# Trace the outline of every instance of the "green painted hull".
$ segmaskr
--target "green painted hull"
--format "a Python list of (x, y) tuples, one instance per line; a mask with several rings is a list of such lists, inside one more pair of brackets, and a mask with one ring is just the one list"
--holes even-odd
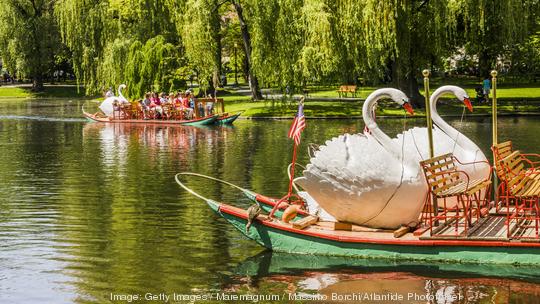
[(426, 244), (421, 246), (413, 245), (385, 244), (373, 242), (343, 242), (293, 232), (265, 225), (258, 221), (254, 222), (249, 232), (245, 231), (246, 220), (233, 214), (221, 210), (218, 203), (211, 201), (207, 201), (210, 207), (250, 239), (273, 251), (300, 254), (326, 255), (361, 258), (419, 261), (471, 263), (518, 264), (540, 265), (540, 247), (473, 246), (439, 245), (435, 246)]
[(237, 113), (239, 114), (232, 115), (225, 118), (218, 118), (215, 123), (221, 125), (232, 125), (235, 120), (241, 115), (241, 113)]
[(187, 123), (182, 123), (182, 125), (189, 126), (196, 126), (211, 125), (215, 123), (217, 119), (217, 116), (213, 116), (211, 117), (210, 117), (194, 121), (186, 122)]

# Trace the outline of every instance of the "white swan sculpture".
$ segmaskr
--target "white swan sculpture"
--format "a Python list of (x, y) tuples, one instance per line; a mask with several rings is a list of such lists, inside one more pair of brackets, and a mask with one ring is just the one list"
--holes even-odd
[(126, 84), (121, 84), (118, 89), (118, 95), (120, 96), (112, 96), (107, 98), (101, 103), (99, 107), (104, 114), (109, 117), (113, 117), (114, 108), (114, 104), (113, 106), (114, 101), (123, 103), (129, 101), (122, 95), (122, 90), (126, 88)]
[[(398, 199), (403, 203), (410, 204), (411, 211), (417, 212), (416, 219), (421, 210), (423, 199), (414, 202), (407, 195), (400, 199), (398, 195), (407, 194), (401, 189), (393, 194), (392, 201), (388, 201), (384, 206), (386, 210), (381, 212), (376, 217), (366, 221), (364, 216), (356, 215), (360, 213), (372, 212), (373, 206), (382, 202), (363, 200), (365, 205), (361, 205), (359, 200), (360, 196), (369, 197), (368, 194), (348, 191), (351, 198), (358, 201), (358, 209), (347, 209), (353, 206), (348, 202), (337, 202), (332, 197), (332, 192), (338, 193), (343, 186), (341, 185), (329, 191), (321, 187), (330, 196), (319, 194), (316, 189), (309, 190), (310, 184), (317, 184), (317, 180), (321, 185), (341, 183), (350, 183), (349, 177), (351, 168), (347, 161), (341, 163), (343, 172), (339, 173), (334, 167), (329, 170), (323, 165), (325, 156), (328, 160), (329, 155), (317, 154), (312, 159), (312, 164), (318, 164), (323, 166), (309, 165), (303, 177), (297, 179), (300, 185), (305, 186), (309, 193), (303, 192), (299, 193), (308, 203), (310, 210), (331, 208), (327, 211), (334, 216), (337, 220), (346, 221), (369, 226), (388, 228), (394, 228), (401, 224), (408, 224), (412, 222), (414, 217), (408, 217), (398, 206), (395, 213), (392, 209), (394, 204), (399, 204), (393, 199)], [(463, 163), (487, 161), (485, 156), (476, 144), (444, 121), (437, 112), (436, 106), (437, 102), (442, 95), (449, 93), (453, 94), (467, 106), (472, 112), (472, 106), (466, 92), (461, 88), (454, 86), (443, 86), (435, 91), (430, 99), (430, 107), (432, 111), (432, 119), (435, 125), (434, 131), (435, 155), (439, 155), (451, 152)], [(393, 145), (388, 143), (388, 137), (377, 128), (373, 128), (372, 106), (367, 103), (373, 101), (368, 98), (364, 105), (363, 114), (364, 120), (374, 136), (387, 139), (379, 142), (384, 143), (385, 147), (401, 147), (404, 157), (403, 163), (407, 165), (409, 176), (414, 176), (413, 170), (421, 171), (418, 165), (419, 160), (427, 159), (429, 154), (426, 128), (414, 128), (406, 131), (393, 139)], [(461, 169), (468, 173), (471, 179), (486, 178), (490, 171), (488, 162), (471, 165), (457, 165)], [(371, 164), (368, 163), (365, 169), (357, 168), (355, 179), (364, 174)], [(340, 158), (337, 154), (343, 155), (351, 152), (348, 146), (344, 153), (335, 151), (334, 157)], [(334, 220), (322, 210), (319, 213), (327, 220)], [(389, 176), (386, 169), (380, 175), (381, 180)], [(378, 182), (384, 184), (392, 185), (395, 181), (391, 180)], [(393, 151), (394, 159), (401, 159), (401, 155)], [(375, 184), (376, 194), (381, 192), (381, 186)], [(375, 161), (372, 156), (365, 156), (368, 161)], [(338, 146), (334, 140), (326, 145)], [(340, 209), (341, 215), (334, 214), (335, 209)], [(364, 154), (366, 152), (358, 149), (357, 154)], [(328, 203), (319, 204), (321, 200), (328, 200)], [(386, 191), (391, 192), (392, 187), (388, 186)], [(369, 181), (372, 177), (362, 176)], [(355, 214), (354, 216), (346, 215), (345, 213)], [(370, 139), (367, 133), (365, 138)], [(322, 176), (325, 178), (320, 178), (316, 175)]]
[(377, 90), (368, 96), (363, 106), (362, 114), (369, 131), (362, 134), (344, 134), (327, 141), (315, 154), (304, 171), (304, 176), (294, 179), (322, 208), (337, 220), (362, 225), (381, 228), (393, 228), (417, 222), (427, 191), (419, 165), (413, 151), (404, 151), (405, 146), (401, 146), (380, 130), (373, 116), (373, 111), (379, 99), (390, 98), (412, 113), (412, 109), (405, 94), (398, 90), (388, 88)]

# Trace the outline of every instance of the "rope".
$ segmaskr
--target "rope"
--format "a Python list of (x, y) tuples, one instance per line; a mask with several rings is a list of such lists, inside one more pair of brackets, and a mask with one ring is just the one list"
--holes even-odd
[(221, 183), (222, 183), (237, 189), (243, 192), (251, 192), (248, 190), (240, 187), (236, 185), (226, 181), (216, 178), (208, 176), (202, 174), (187, 172), (182, 172), (175, 175), (175, 179), (176, 181), (180, 186), (191, 194), (203, 200), (207, 201), (211, 200), (197, 193), (188, 187), (182, 182), (180, 181), (179, 176), (181, 175), (190, 176), (194, 176), (211, 180)]
[[(457, 140), (459, 136), (462, 133), (458, 132), (457, 133), (456, 138), (454, 140), (454, 145), (452, 151), (453, 154), (455, 151), (456, 146), (457, 144)], [(464, 106), (463, 109), (460, 121), (460, 125), (462, 125), (464, 117), (466, 113), (466, 109)]]
[[(292, 185), (295, 191), (298, 192), (299, 192), (299, 190), (295, 182), (295, 179), (291, 179), (291, 171), (292, 163), (291, 163), (288, 165), (287, 172), (289, 180), (292, 180)], [(297, 164), (295, 165), (300, 167), (304, 170), (306, 169), (303, 165)]]

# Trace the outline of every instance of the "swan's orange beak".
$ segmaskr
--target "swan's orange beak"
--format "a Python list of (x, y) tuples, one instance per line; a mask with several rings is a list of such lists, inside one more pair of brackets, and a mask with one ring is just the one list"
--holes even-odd
[(473, 112), (473, 107), (471, 102), (469, 98), (465, 98), (463, 101), (463, 102), (467, 108), (470, 112)]
[(411, 115), (414, 115), (414, 112), (412, 107), (410, 103), (406, 102), (403, 104), (403, 108)]

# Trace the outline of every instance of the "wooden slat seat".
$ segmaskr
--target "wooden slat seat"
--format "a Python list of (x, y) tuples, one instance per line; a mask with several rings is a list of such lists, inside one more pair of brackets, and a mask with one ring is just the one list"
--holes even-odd
[[(512, 172), (517, 174), (520, 171), (524, 171), (525, 174), (531, 174), (536, 172), (540, 172), (540, 155), (536, 154), (524, 154), (513, 150), (512, 141), (506, 141), (501, 143), (497, 144), (492, 147), (494, 159), (495, 172), (500, 182), (497, 190), (499, 199), (496, 203), (496, 213), (505, 213), (510, 212), (511, 207), (516, 204), (516, 199), (508, 188), (508, 166), (503, 165), (502, 160), (510, 156), (514, 161), (514, 163), (508, 163), (512, 168)], [(531, 158), (537, 158), (538, 161), (535, 161)]]
[(531, 161), (524, 156), (520, 151), (516, 150), (508, 155), (499, 162), (502, 172), (502, 178), (506, 184), (505, 193), (507, 201), (512, 200), (514, 208), (511, 213), (509, 207), (507, 213), (508, 237), (521, 238), (525, 238), (524, 234), (520, 234), (512, 235), (513, 231), (509, 230), (513, 221), (517, 221), (515, 227), (521, 227), (523, 223), (534, 223), (534, 226), (527, 226), (527, 228), (532, 228), (534, 231), (532, 238), (539, 239), (540, 206), (539, 208), (540, 190), (540, 173), (535, 167), (531, 166)]
[(487, 181), (483, 179), (477, 179), (471, 180), (468, 184), (464, 181), (459, 182), (455, 185), (437, 194), (437, 196), (441, 197), (445, 197), (457, 195), (462, 194), (466, 194), (470, 195), (490, 185), (492, 181)]
[[(441, 231), (451, 232), (451, 229), (433, 229), (433, 226), (437, 224), (441, 221), (445, 224), (455, 224), (454, 236), (458, 236), (462, 234), (467, 234), (468, 228), (474, 224), (472, 215), (476, 216), (476, 222), (483, 216), (482, 209), (487, 201), (486, 197), (488, 188), (491, 184), (490, 179), (477, 179), (471, 180), (466, 172), (459, 170), (456, 164), (459, 161), (450, 153), (419, 162), (422, 168), (425, 176), (429, 191), (426, 201), (426, 205), (425, 212), (430, 213), (423, 218), (429, 218), (429, 223), (431, 234), (439, 236), (450, 236), (441, 234)], [(436, 209), (430, 208), (432, 199), (440, 199), (444, 203)], [(455, 199), (449, 206), (447, 203), (447, 199)], [(463, 229), (459, 230), (461, 224)]]

